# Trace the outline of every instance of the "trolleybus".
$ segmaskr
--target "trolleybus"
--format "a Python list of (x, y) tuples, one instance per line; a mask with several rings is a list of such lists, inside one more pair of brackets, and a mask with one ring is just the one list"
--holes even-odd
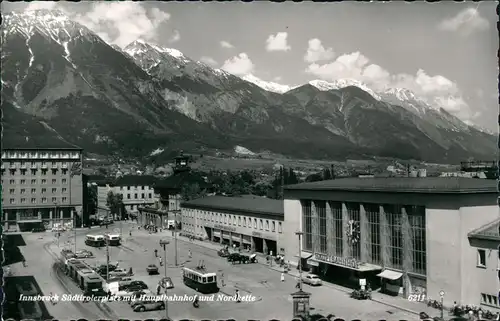
[(105, 237), (102, 235), (87, 235), (85, 239), (85, 244), (89, 246), (96, 247), (101, 247), (105, 245)]
[(207, 273), (207, 271), (203, 269), (195, 268), (197, 269), (192, 269), (184, 267), (182, 268), (183, 276), (183, 281), (185, 285), (201, 293), (205, 294), (218, 293), (219, 289), (217, 282), (217, 273)]
[(120, 235), (116, 234), (110, 234), (106, 236), (108, 237), (107, 238), (110, 246), (119, 246), (121, 243), (121, 239)]

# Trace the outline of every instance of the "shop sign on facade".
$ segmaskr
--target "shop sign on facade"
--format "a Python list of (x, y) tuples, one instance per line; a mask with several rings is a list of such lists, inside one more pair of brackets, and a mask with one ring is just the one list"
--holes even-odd
[(252, 236), (260, 237), (263, 235), (261, 233), (257, 232), (252, 232)]
[(234, 232), (236, 231), (236, 228), (234, 227), (227, 227), (217, 224), (216, 225), (215, 223), (214, 228), (227, 231)]
[(315, 254), (314, 256), (314, 260), (335, 264), (348, 267), (354, 269), (358, 269), (359, 265), (356, 259), (352, 258), (348, 258), (330, 255), (320, 254)]

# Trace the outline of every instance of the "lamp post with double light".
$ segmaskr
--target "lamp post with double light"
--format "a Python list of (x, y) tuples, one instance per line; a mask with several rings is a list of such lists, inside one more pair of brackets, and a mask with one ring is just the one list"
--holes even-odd
[(166, 240), (162, 239), (159, 243), (163, 248), (164, 252), (164, 280), (165, 280), (163, 285), (165, 292), (165, 317), (168, 321), (169, 320), (168, 313), (168, 306), (167, 291), (168, 285), (166, 284), (167, 282), (167, 246), (170, 242)]
[(303, 233), (302, 231), (298, 231), (294, 233), (298, 236), (299, 248), (298, 259), (299, 277), (299, 290), (302, 291), (302, 237)]

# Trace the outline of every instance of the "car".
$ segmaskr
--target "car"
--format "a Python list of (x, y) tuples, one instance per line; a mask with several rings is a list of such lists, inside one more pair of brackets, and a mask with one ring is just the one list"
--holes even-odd
[(56, 226), (52, 227), (51, 231), (54, 232), (64, 232), (65, 230), (65, 228), (61, 226)]
[(31, 232), (44, 232), (46, 231), (45, 227), (36, 227), (32, 229)]
[(159, 284), (162, 284), (166, 289), (170, 289), (174, 288), (174, 285), (170, 277), (165, 277), (160, 281), (161, 283)]
[(234, 264), (237, 263), (242, 263), (245, 259), (246, 258), (237, 253), (233, 253), (228, 256), (227, 257), (228, 262), (230, 262)]
[(111, 272), (117, 269), (117, 266), (110, 263), (107, 269), (106, 265), (101, 265), (94, 270), (99, 274), (106, 274), (108, 270)]
[(221, 249), (216, 253), (221, 257), (228, 257), (230, 255), (229, 251), (225, 248)]
[(119, 286), (119, 290), (124, 290), (130, 292), (135, 292), (148, 289), (148, 286), (143, 281), (139, 281), (135, 280), (136, 281), (126, 281), (126, 283), (119, 282), (120, 288)]
[(317, 275), (313, 274), (307, 274), (306, 276), (302, 277), (302, 282), (313, 286), (318, 286), (322, 285), (322, 281)]
[(155, 264), (151, 264), (147, 266), (146, 270), (149, 275), (155, 275), (159, 274), (159, 270), (157, 266)]
[(91, 251), (85, 250), (80, 250), (75, 253), (75, 257), (78, 258), (89, 258), (93, 257), (93, 253)]
[(110, 277), (116, 277), (127, 276), (129, 275), (129, 271), (125, 269), (116, 269), (109, 273)]
[(157, 310), (161, 310), (165, 309), (165, 303), (162, 301), (144, 300), (142, 301), (138, 301), (134, 302), (131, 306), (133, 310), (133, 311), (138, 312), (150, 311)]

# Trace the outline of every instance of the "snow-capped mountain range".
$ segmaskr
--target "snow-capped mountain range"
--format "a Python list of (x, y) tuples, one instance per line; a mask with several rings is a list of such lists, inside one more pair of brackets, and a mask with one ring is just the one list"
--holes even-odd
[(264, 81), (253, 75), (239, 77), (190, 58), (177, 50), (138, 40), (122, 49), (106, 42), (93, 32), (56, 11), (42, 10), (4, 15), (2, 34), (2, 78), (4, 121), (4, 137), (18, 137), (18, 124), (22, 123), (26, 137), (41, 137), (41, 143), (51, 134), (95, 153), (113, 152), (145, 155), (156, 149), (169, 150), (172, 145), (179, 146), (225, 149), (243, 145), (256, 153), (267, 151), (298, 157), (334, 158), (374, 156), (434, 160), (460, 160), (463, 155), (489, 155), (495, 147), (494, 139), (479, 132), (433, 104), (427, 102), (408, 90), (394, 88), (378, 93), (357, 80), (341, 79), (331, 82), (317, 80), (298, 86), (289, 86)]

